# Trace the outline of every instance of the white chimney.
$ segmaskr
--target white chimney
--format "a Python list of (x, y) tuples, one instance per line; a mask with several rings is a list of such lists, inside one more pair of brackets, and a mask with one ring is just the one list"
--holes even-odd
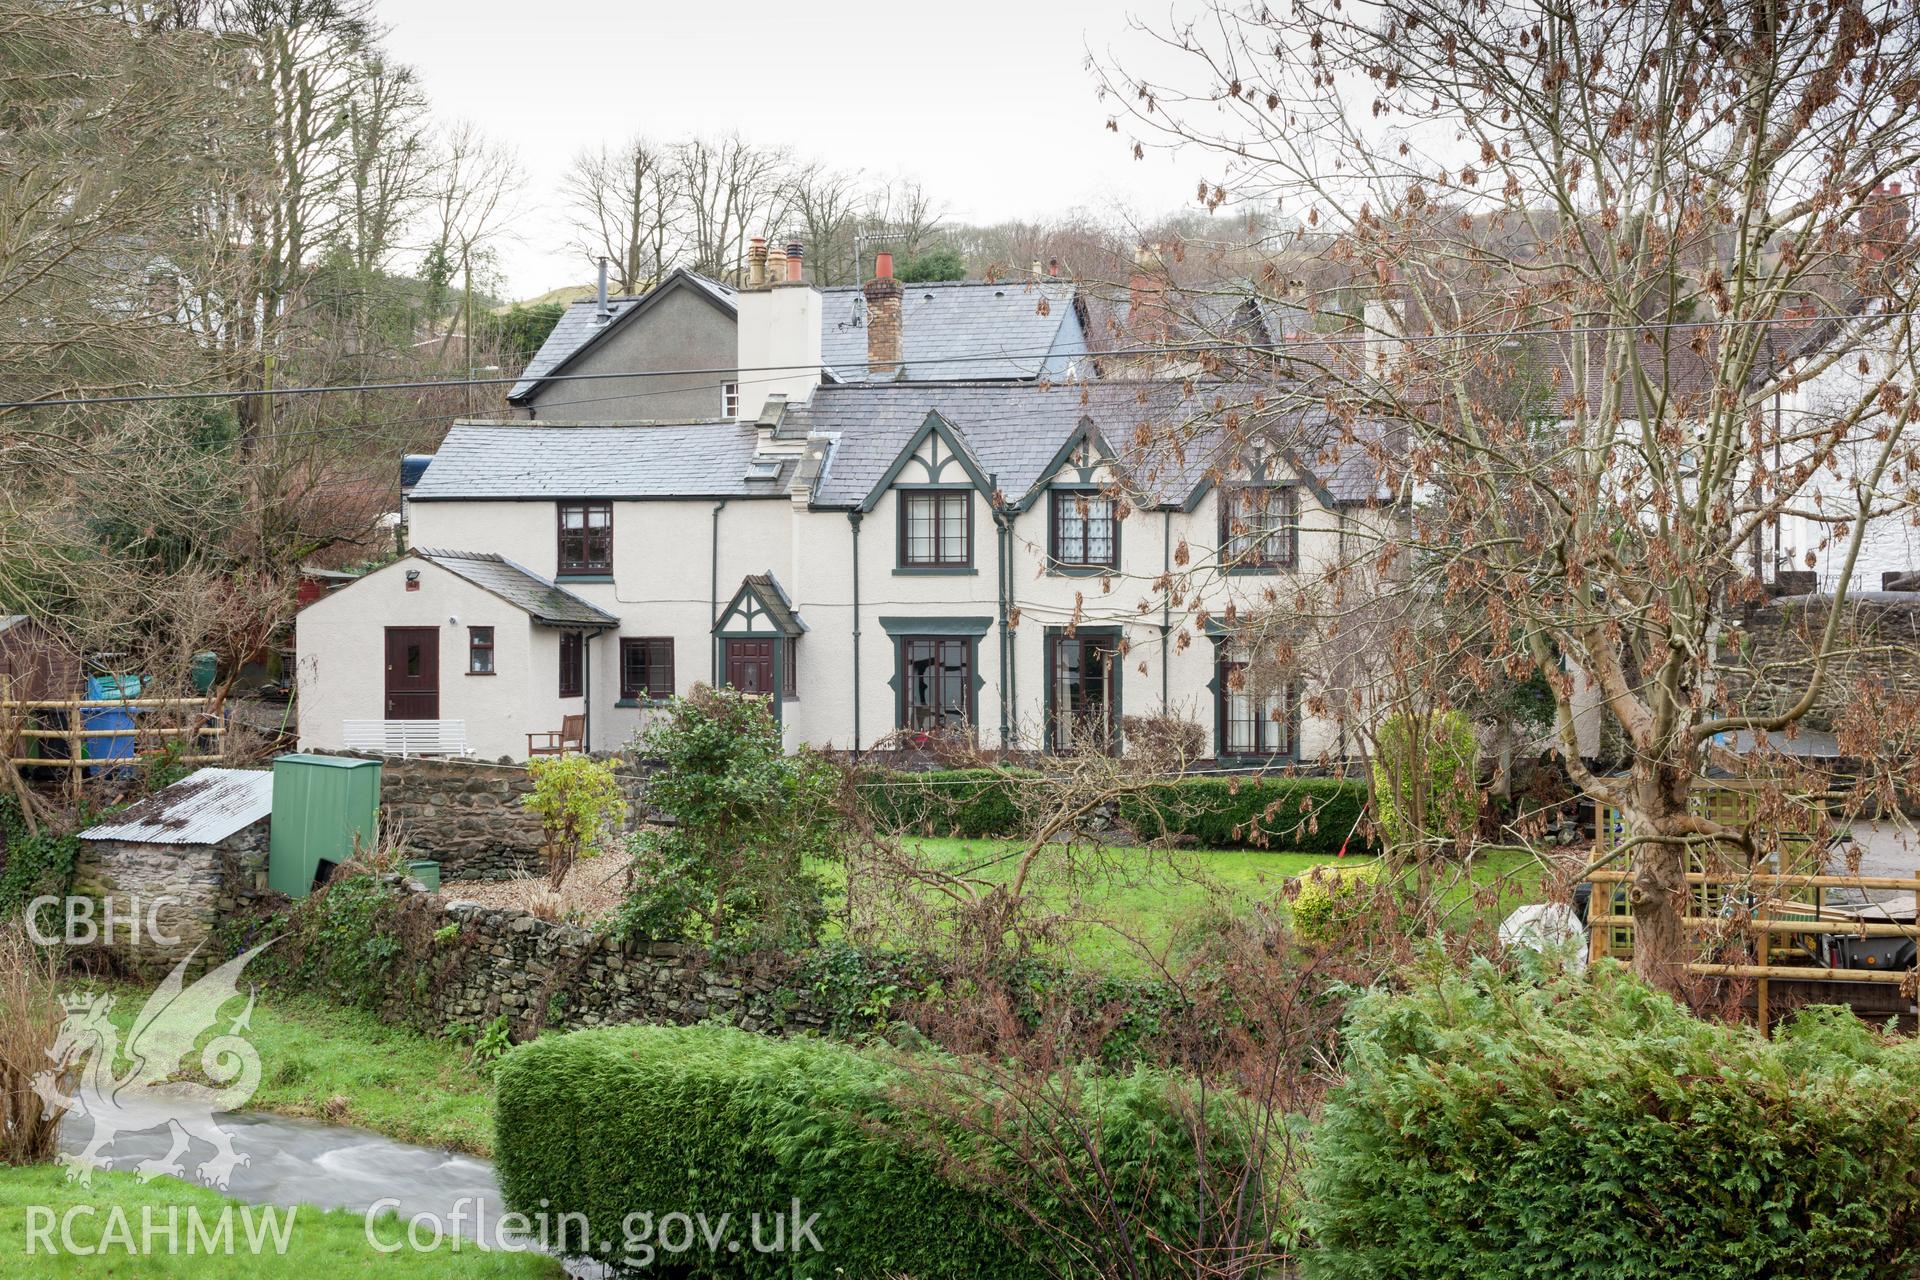
[(598, 259), (598, 272), (596, 322), (604, 324), (611, 317), (608, 299), (608, 259), (603, 256)]
[(1364, 303), (1363, 316), (1365, 371), (1368, 376), (1385, 377), (1398, 365), (1404, 350), (1405, 324), (1398, 303), (1375, 299)]
[(820, 382), (822, 357), (822, 297), (818, 288), (800, 279), (801, 253), (797, 242), (785, 246), (777, 275), (769, 262), (770, 282), (755, 288), (751, 283), (736, 296), (739, 409), (741, 417), (757, 417), (769, 395), (783, 394), (789, 402), (806, 402)]

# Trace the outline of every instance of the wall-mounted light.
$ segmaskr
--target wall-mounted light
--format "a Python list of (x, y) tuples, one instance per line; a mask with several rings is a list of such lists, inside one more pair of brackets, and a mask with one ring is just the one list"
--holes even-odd
[(410, 569), (405, 572), (405, 590), (410, 592), (420, 590), (420, 571)]

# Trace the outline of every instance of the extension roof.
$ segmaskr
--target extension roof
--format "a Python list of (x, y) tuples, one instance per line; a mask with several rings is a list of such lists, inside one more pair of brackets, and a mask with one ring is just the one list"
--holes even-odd
[(494, 553), (435, 550), (421, 548), (410, 553), (448, 571), (528, 614), (539, 624), (556, 627), (607, 626), (616, 625), (620, 619), (516, 563)]
[(796, 460), (782, 459), (778, 473), (765, 479), (748, 479), (758, 440), (754, 422), (723, 421), (635, 426), (580, 426), (456, 423), (441, 445), (430, 468), (409, 497), (413, 503), (452, 500), (656, 499), (702, 497), (770, 497), (784, 494)]

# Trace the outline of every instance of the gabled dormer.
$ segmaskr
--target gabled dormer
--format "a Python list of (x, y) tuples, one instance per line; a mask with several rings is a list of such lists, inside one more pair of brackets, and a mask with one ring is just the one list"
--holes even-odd
[(931, 412), (870, 490), (860, 509), (871, 512), (889, 492), (894, 496), (897, 513), (896, 573), (975, 573), (976, 499), (992, 503), (995, 487), (961, 433), (937, 412)]

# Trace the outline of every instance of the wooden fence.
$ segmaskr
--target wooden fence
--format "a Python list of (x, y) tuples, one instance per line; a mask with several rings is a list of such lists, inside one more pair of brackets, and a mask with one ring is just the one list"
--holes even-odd
[[(183, 764), (213, 764), (225, 760), (225, 726), (212, 717), (206, 697), (87, 699), (20, 700), (0, 699), (0, 755), (11, 768), (65, 770), (69, 790), (78, 794), (87, 769), (112, 769), (137, 763), (138, 757), (170, 740), (184, 740), (187, 750), (177, 758)], [(132, 757), (87, 756), (87, 743), (98, 740), (131, 738), (133, 743)], [(88, 728), (86, 712), (103, 710), (134, 711), (131, 726)], [(65, 744), (65, 755), (29, 754), (30, 744), (51, 741)], [(64, 715), (64, 724), (47, 723)]]
[[(1745, 868), (1711, 867), (1700, 853), (1689, 855), (1690, 906), (1682, 927), (1722, 943), (1722, 954), (1688, 962), (1687, 971), (1699, 976), (1753, 980), (1757, 1024), (1769, 1026), (1771, 983), (1840, 983), (1894, 986), (1912, 982), (1912, 971), (1901, 968), (1834, 968), (1818, 952), (1818, 938), (1920, 938), (1920, 876), (1871, 876), (1827, 874), (1824, 846), (1809, 838), (1787, 832), (1761, 867)], [(1590, 960), (1631, 957), (1633, 917), (1626, 889), (1632, 878), (1631, 853), (1614, 855), (1625, 828), (1616, 810), (1603, 812), (1592, 867), (1585, 876), (1594, 886), (1588, 914)], [(1826, 901), (1828, 889), (1911, 893), (1917, 915), (1914, 923), (1865, 920)], [(1743, 804), (1737, 789), (1716, 789), (1698, 802), (1696, 808), (1721, 820), (1738, 819)], [(1737, 946), (1746, 954), (1729, 958), (1724, 952)]]

